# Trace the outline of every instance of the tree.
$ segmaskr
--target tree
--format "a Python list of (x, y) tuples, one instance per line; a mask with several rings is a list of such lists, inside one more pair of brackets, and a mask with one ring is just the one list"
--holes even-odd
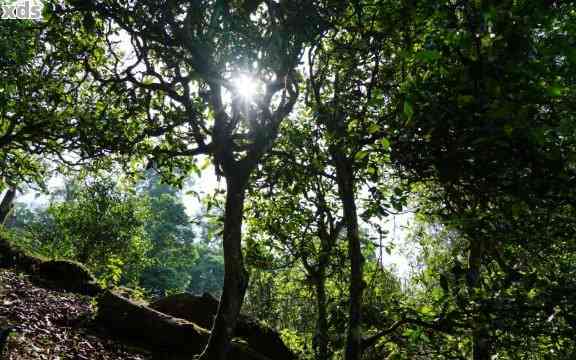
[[(282, 136), (269, 156), (265, 159), (259, 172), (258, 183), (260, 189), (251, 193), (249, 208), (253, 218), (249, 222), (250, 241), (248, 252), (248, 260), (257, 268), (261, 270), (276, 266), (287, 267), (290, 262), (299, 261), (315, 294), (316, 326), (313, 342), (316, 359), (325, 360), (330, 358), (329, 337), (327, 282), (339, 262), (333, 261), (338, 252), (338, 241), (343, 231), (344, 223), (340, 218), (337, 195), (331, 190), (335, 187), (335, 176), (327, 161), (326, 149), (322, 148), (319, 129), (303, 115), (299, 120), (286, 125), (282, 130)], [(284, 260), (268, 265), (275, 254), (281, 248), (280, 256)], [(275, 265), (279, 262), (287, 265)]]
[[(309, 120), (312, 111), (306, 108), (297, 114), (299, 118), (282, 126), (280, 138), (259, 169), (256, 189), (250, 192), (248, 230), (249, 236), (247, 260), (255, 272), (274, 272), (276, 277), (287, 268), (297, 268), (288, 272), (289, 281), (282, 277), (281, 283), (302, 281), (312, 289), (314, 296), (310, 296), (314, 306), (315, 327), (312, 345), (317, 359), (327, 359), (343, 347), (338, 335), (345, 332), (345, 316), (341, 311), (346, 305), (341, 299), (349, 297), (349, 289), (337, 292), (330, 288), (335, 286), (344, 287), (350, 283), (348, 267), (350, 263), (345, 254), (344, 248), (339, 240), (344, 237), (345, 224), (343, 218), (341, 198), (337, 190), (336, 170), (329, 151), (329, 141), (322, 125)], [(360, 234), (362, 257), (369, 259), (371, 304), (363, 300), (361, 305), (363, 309), (369, 308), (372, 316), (377, 311), (374, 307), (376, 295), (382, 299), (381, 289), (390, 289), (389, 298), (393, 297), (399, 290), (377, 282), (381, 275), (386, 280), (386, 272), (382, 269), (374, 255), (375, 251), (372, 237), (366, 231)], [(362, 216), (366, 221), (375, 218), (380, 210), (374, 202), (363, 202)], [(363, 174), (366, 169), (374, 166), (374, 162), (358, 162), (354, 164), (356, 173)], [(285, 301), (280, 294), (266, 294), (262, 307), (273, 307), (269, 298)], [(382, 323), (374, 317), (363, 320), (363, 330)], [(368, 349), (362, 336), (361, 354)], [(376, 183), (370, 183), (368, 178), (365, 183), (375, 187)], [(383, 192), (386, 184), (377, 190)], [(381, 194), (377, 203), (385, 197)], [(335, 303), (339, 309), (334, 311)], [(304, 274), (297, 276), (298, 271)]]
[[(53, 1), (46, 8), (46, 23), (12, 22), (0, 25), (0, 74), (3, 86), (0, 91), (0, 189), (12, 189), (0, 207), (2, 217), (6, 214), (17, 184), (42, 181), (54, 158), (61, 164), (103, 167), (117, 160), (129, 174), (152, 168), (177, 189), (191, 173), (200, 173), (197, 154), (213, 162), (217, 176), (226, 178), (225, 203), (203, 226), (211, 241), (198, 242), (175, 189), (145, 182), (136, 197), (105, 181), (70, 187), (62, 203), (53, 205), (49, 213), (35, 214), (36, 243), (44, 251), (80, 258), (101, 272), (120, 267), (117, 256), (112, 262), (103, 248), (133, 259), (131, 275), (143, 270), (135, 261), (150, 255), (155, 261), (141, 281), (160, 293), (185, 288), (196, 293), (205, 281), (224, 282), (217, 316), (203, 359), (225, 359), (250, 276), (254, 281), (247, 303), (250, 312), (266, 309), (264, 320), (283, 329), (291, 344), (305, 352), (309, 343), (320, 360), (343, 352), (347, 360), (378, 357), (419, 359), (547, 357), (574, 358), (575, 303), (574, 256), (576, 153), (574, 106), (576, 15), (572, 2), (523, 0), (429, 1), (408, 0), (318, 1), (259, 0)], [(422, 248), (420, 271), (407, 292), (379, 265), (370, 234), (362, 234), (361, 225), (367, 222), (382, 231), (381, 218), (406, 206), (410, 197), (417, 209), (414, 239)], [(132, 251), (139, 234), (152, 234), (151, 251)], [(238, 84), (240, 78), (252, 82), (251, 95)], [(114, 240), (104, 243), (97, 233), (112, 235)], [(223, 255), (214, 247), (222, 239)], [(243, 227), (250, 231), (242, 243)]]
[(160, 177), (150, 170), (144, 180), (137, 184), (137, 194), (148, 200), (150, 215), (145, 225), (145, 230), (150, 238), (152, 246), (146, 255), (152, 263), (144, 269), (139, 281), (141, 286), (155, 293), (163, 294), (175, 291), (183, 291), (190, 286), (191, 278), (191, 270), (200, 259), (198, 247), (195, 243), (195, 233), (178, 190), (172, 186), (162, 183)]
[[(64, 146), (55, 142), (68, 132), (61, 117), (55, 116), (53, 109), (60, 108), (54, 98), (59, 95), (58, 75), (51, 69), (58, 64), (45, 56), (40, 31), (36, 25), (30, 22), (17, 22), (7, 21), (0, 24), (0, 76), (3, 86), (0, 95), (0, 118), (1, 130), (0, 143), (3, 185), (8, 181), (13, 185), (30, 178), (39, 180), (42, 170), (37, 157), (32, 154), (52, 153), (55, 149), (59, 150)], [(44, 98), (43, 102), (31, 99)]]
[(0, 203), (0, 222), (1, 224), (5, 224), (5, 223), (13, 209), (13, 202), (17, 191), (15, 187), (12, 187), (7, 190)]
[[(53, 34), (48, 29), (44, 22), (20, 21), (5, 21), (0, 24), (0, 79), (2, 86), (0, 93), (0, 165), (1, 189), (7, 186), (16, 187), (23, 183), (34, 183), (42, 185), (49, 170), (59, 164), (84, 164), (85, 160), (97, 158), (107, 153), (104, 139), (99, 143), (81, 140), (94, 135), (88, 128), (102, 119), (94, 116), (93, 107), (102, 105), (97, 101), (98, 96), (85, 77), (80, 76), (78, 72), (82, 69), (81, 63), (76, 61), (80, 45), (70, 46), (65, 57), (54, 52)], [(93, 66), (98, 67), (102, 59), (93, 62)], [(94, 49), (99, 48), (97, 44), (92, 44)]]
[(207, 292), (217, 297), (221, 295), (223, 286), (224, 274), (224, 261), (221, 248), (217, 248), (209, 246), (203, 243), (197, 243), (195, 247), (198, 254), (198, 259), (188, 271), (190, 278), (190, 282), (186, 290), (187, 291), (199, 295)]
[[(211, 155), (218, 174), (225, 177), (227, 185), (223, 241), (225, 265), (224, 287), (218, 312), (203, 358), (225, 359), (248, 281), (244, 267), (241, 246), (242, 217), (245, 192), (252, 172), (274, 141), (280, 124), (290, 112), (298, 96), (296, 67), (303, 48), (320, 33), (326, 25), (319, 12), (330, 15), (327, 4), (298, 1), (233, 3), (226, 1), (141, 1), (130, 3), (95, 1), (73, 3), (71, 7), (56, 5), (56, 15), (52, 18), (62, 39), (81, 37), (87, 40), (94, 34), (101, 34), (109, 39), (108, 56), (115, 59), (103, 69), (94, 68), (91, 61), (99, 56), (87, 50), (84, 64), (90, 76), (101, 84), (101, 93), (120, 92), (134, 103), (142, 103), (146, 107), (142, 122), (125, 121), (120, 127), (125, 130), (129, 125), (146, 127), (129, 140), (132, 144), (141, 139), (136, 149), (153, 155), (156, 164), (170, 172), (177, 168), (185, 174), (194, 166), (191, 157), (200, 154)], [(256, 99), (244, 99), (230, 80), (242, 73), (247, 73), (260, 84), (259, 95)], [(119, 67), (121, 57), (113, 43), (120, 29), (129, 38), (135, 61)], [(85, 30), (80, 36), (78, 29)]]
[[(316, 116), (315, 120), (323, 129), (331, 164), (334, 168), (342, 208), (351, 265), (349, 321), (347, 336), (346, 360), (359, 359), (362, 352), (362, 295), (365, 285), (363, 274), (363, 259), (356, 198), (360, 186), (372, 182), (378, 185), (382, 173), (381, 168), (387, 156), (389, 143), (382, 135), (381, 120), (385, 112), (379, 108), (384, 98), (383, 91), (389, 89), (384, 76), (387, 65), (392, 65), (393, 36), (388, 36), (383, 28), (387, 13), (379, 1), (360, 4), (355, 2), (348, 6), (346, 16), (342, 17), (338, 26), (314, 47), (310, 49), (308, 59), (308, 105)], [(387, 215), (385, 210), (378, 215)], [(377, 186), (370, 187), (378, 192)], [(373, 212), (365, 217), (377, 214)]]
[[(573, 286), (573, 281), (563, 275), (570, 271), (569, 264), (574, 255), (573, 239), (564, 237), (566, 227), (574, 226), (561, 215), (566, 209), (545, 218), (537, 209), (525, 209), (519, 217), (494, 212), (483, 216), (484, 229), (477, 236), (494, 238), (497, 245), (483, 261), (482, 276), (477, 286), (471, 288), (467, 274), (467, 264), (469, 235), (462, 233), (458, 224), (440, 223), (441, 218), (420, 214), (415, 236), (423, 248), (421, 255), (425, 270), (417, 278), (418, 284), (425, 290), (414, 297), (424, 303), (432, 318), (441, 319), (439, 323), (449, 336), (444, 336), (440, 333), (434, 336), (435, 346), (451, 353), (471, 357), (474, 351), (478, 357), (478, 349), (473, 350), (474, 333), (480, 328), (485, 351), (503, 357), (546, 357), (552, 349), (555, 358), (570, 358), (574, 352), (574, 344), (570, 336), (570, 296), (565, 291)], [(558, 246), (563, 249), (563, 254), (557, 253)]]
[(71, 193), (66, 194), (63, 200), (52, 202), (46, 210), (27, 214), (21, 210), (17, 212), (18, 223), (14, 225), (25, 231), (21, 236), (24, 241), (28, 240), (27, 248), (32, 251), (51, 258), (66, 258), (81, 262), (94, 272), (98, 279), (108, 285), (117, 285), (122, 283), (136, 286), (141, 272), (146, 267), (148, 250), (151, 245), (144, 224), (150, 219), (149, 207), (144, 199), (120, 190), (112, 179), (84, 177), (70, 180), (73, 184), (66, 187)]
[[(524, 244), (521, 248), (530, 248), (525, 233), (518, 225), (515, 214), (523, 214), (528, 224), (549, 228), (556, 215), (547, 217), (551, 222), (542, 221), (537, 214), (544, 209), (558, 215), (557, 207), (565, 204), (562, 199), (574, 198), (568, 180), (572, 175), (572, 137), (563, 123), (572, 117), (565, 111), (571, 106), (567, 97), (574, 90), (568, 85), (572, 78), (573, 65), (567, 43), (574, 35), (567, 5), (554, 2), (483, 2), (472, 3), (412, 3), (406, 10), (406, 19), (411, 25), (406, 35), (406, 48), (414, 49), (403, 57), (403, 91), (397, 99), (400, 116), (389, 122), (392, 128), (393, 160), (402, 176), (413, 182), (427, 183), (431, 190), (425, 195), (436, 203), (432, 212), (439, 216), (437, 221), (449, 227), (467, 241), (464, 276), (467, 292), (480, 297), (479, 302), (493, 301), (501, 292), (493, 282), (497, 276), (491, 270), (494, 265), (513, 278), (519, 276), (512, 271), (519, 266), (518, 259), (502, 257), (516, 240)], [(496, 350), (494, 330), (486, 317), (495, 316), (495, 308), (476, 306), (473, 310), (472, 335), (474, 343), (474, 359), (488, 359)], [(534, 213), (526, 211), (527, 207), (535, 209)]]

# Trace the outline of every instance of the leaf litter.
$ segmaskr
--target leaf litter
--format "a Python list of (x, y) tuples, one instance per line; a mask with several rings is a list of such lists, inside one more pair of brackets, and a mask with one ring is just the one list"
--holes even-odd
[(10, 336), (0, 359), (11, 360), (97, 360), (151, 360), (151, 355), (144, 350), (127, 346), (106, 336), (105, 332), (96, 328), (91, 320), (96, 313), (90, 297), (69, 293), (59, 292), (38, 287), (31, 283), (28, 276), (8, 269), (0, 269), (0, 329), (11, 326), (16, 329)]

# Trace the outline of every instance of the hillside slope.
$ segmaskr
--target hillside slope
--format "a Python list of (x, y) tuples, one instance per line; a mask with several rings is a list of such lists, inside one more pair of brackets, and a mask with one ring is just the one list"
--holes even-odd
[(89, 320), (93, 317), (94, 313), (90, 297), (53, 291), (37, 287), (30, 282), (28, 276), (24, 274), (5, 269), (0, 269), (0, 329), (9, 326), (16, 326), (16, 331), (10, 337), (4, 354), (0, 355), (0, 359), (13, 360), (59, 360), (72, 359), (79, 360), (90, 359), (113, 360), (117, 359), (134, 360), (151, 359), (151, 355), (142, 350), (128, 347), (107, 337), (104, 333), (91, 327)]

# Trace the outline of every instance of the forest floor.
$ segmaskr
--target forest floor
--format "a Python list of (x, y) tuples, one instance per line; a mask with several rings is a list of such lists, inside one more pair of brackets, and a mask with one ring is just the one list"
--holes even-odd
[(150, 359), (151, 355), (143, 350), (129, 347), (108, 337), (103, 333), (90, 325), (95, 310), (90, 297), (54, 291), (38, 287), (31, 283), (27, 275), (6, 269), (0, 269), (0, 328), (14, 325), (15, 329), (9, 339), (5, 351), (0, 355), (0, 359), (11, 360), (83, 360), (87, 359), (102, 360), (139, 360)]

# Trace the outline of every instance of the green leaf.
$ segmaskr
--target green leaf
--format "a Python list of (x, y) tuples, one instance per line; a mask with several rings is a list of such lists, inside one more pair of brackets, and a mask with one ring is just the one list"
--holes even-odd
[(481, 46), (484, 48), (490, 47), (493, 43), (493, 41), (495, 37), (493, 34), (487, 34), (481, 38)]
[(470, 104), (473, 103), (474, 99), (474, 97), (469, 95), (459, 95), (457, 99), (458, 105), (462, 107)]
[(430, 315), (434, 314), (434, 309), (429, 305), (425, 305), (418, 309), (418, 312), (424, 315)]
[(391, 146), (390, 141), (386, 138), (382, 138), (378, 140), (377, 143), (379, 145), (385, 150), (389, 150)]
[(507, 136), (512, 136), (514, 129), (514, 127), (510, 124), (505, 124), (503, 128), (504, 131)]
[(562, 87), (558, 84), (556, 84), (549, 86), (547, 89), (548, 95), (554, 97), (558, 97), (562, 96), (563, 92), (563, 91)]
[(433, 300), (437, 301), (443, 298), (444, 297), (444, 293), (441, 288), (433, 288), (431, 292), (431, 296)]
[(531, 133), (534, 140), (538, 145), (544, 145), (546, 141), (546, 133), (545, 129), (541, 128), (534, 128)]
[(441, 58), (441, 54), (439, 51), (435, 50), (425, 50), (427, 51), (422, 51), (417, 54), (416, 57), (420, 60), (422, 60), (426, 62), (431, 63)]
[(347, 131), (351, 131), (355, 130), (358, 126), (358, 120), (356, 119), (352, 120), (348, 123)]
[(406, 100), (404, 101), (403, 112), (407, 120), (407, 122), (410, 122), (414, 114), (413, 106), (412, 105), (410, 101)]
[(370, 134), (374, 134), (380, 131), (380, 126), (378, 124), (374, 123), (373, 123), (368, 127), (368, 131)]
[(360, 161), (361, 161), (368, 156), (369, 153), (366, 151), (359, 151), (359, 152), (355, 154), (355, 160)]

